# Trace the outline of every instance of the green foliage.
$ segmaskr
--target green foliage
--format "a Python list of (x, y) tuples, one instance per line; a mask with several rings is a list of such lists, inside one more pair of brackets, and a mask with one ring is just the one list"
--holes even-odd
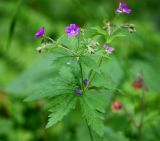
[[(24, 3), (17, 5), (18, 0), (0, 0), (0, 20), (1, 18), (0, 28), (1, 37), (0, 48), (0, 141), (13, 141), (17, 140), (28, 141), (50, 140), (65, 141), (90, 141), (89, 133), (86, 122), (80, 122), (87, 120), (88, 124), (93, 130), (94, 141), (129, 141), (127, 140), (138, 141), (137, 136), (136, 129), (132, 124), (129, 117), (125, 115), (124, 109), (118, 113), (113, 113), (110, 108), (112, 101), (117, 100), (121, 101), (127, 108), (138, 124), (139, 123), (141, 114), (141, 109), (139, 101), (142, 91), (134, 89), (132, 85), (136, 78), (137, 74), (143, 73), (145, 82), (149, 90), (145, 92), (145, 103), (144, 122), (140, 140), (149, 141), (159, 141), (159, 98), (160, 91), (159, 87), (160, 79), (159, 75), (160, 67), (160, 63), (159, 59), (160, 51), (158, 47), (160, 43), (159, 36), (159, 22), (158, 18), (159, 6), (159, 1), (155, 0), (152, 1), (148, 0), (136, 3), (130, 1), (128, 4), (133, 12), (129, 15), (118, 15), (113, 18), (114, 11), (119, 4), (112, 1), (96, 0), (87, 1), (83, 0), (76, 0), (72, 1), (64, 0), (60, 1), (52, 0), (40, 0), (20, 1)], [(40, 44), (40, 39), (34, 39), (34, 34), (40, 26), (44, 26), (46, 30), (46, 36), (51, 36), (55, 41), (54, 45), (47, 44), (46, 48), (40, 54), (35, 50)], [(78, 38), (69, 38), (64, 35), (58, 39), (59, 35), (64, 34), (64, 29), (68, 24), (73, 22), (82, 27), (85, 33), (80, 34), (79, 38), (81, 42), (78, 50)], [(93, 80), (88, 87), (84, 86), (87, 92), (82, 95), (76, 95), (75, 90), (82, 89), (81, 78), (78, 62), (82, 63), (84, 79), (88, 79), (92, 76)], [(137, 34), (128, 34), (126, 29), (119, 29), (113, 24), (121, 25), (121, 21), (132, 21), (136, 26)], [(116, 49), (113, 55), (108, 56), (103, 47), (104, 43), (108, 43), (112, 47)], [(51, 113), (49, 126), (55, 126), (45, 130), (47, 118), (46, 105), (48, 105)], [(105, 17), (107, 22), (111, 23), (112, 28), (105, 30), (102, 24)], [(92, 40), (100, 43), (96, 47), (88, 48)], [(71, 111), (73, 112), (67, 117), (67, 122), (62, 119)], [(103, 57), (101, 65), (99, 65), (99, 57)], [(34, 102), (23, 102), (24, 96), (29, 101)], [(110, 36), (107, 32), (113, 30), (114, 33)], [(119, 88), (125, 95), (119, 95)], [(103, 131), (105, 136), (101, 137), (97, 135), (101, 135)], [(6, 45), (11, 47), (6, 50)], [(110, 22), (114, 19), (114, 24)]]
[(104, 124), (103, 124), (105, 109), (106, 101), (106, 97), (101, 93), (97, 93), (93, 91), (94, 92), (90, 91), (92, 92), (86, 92), (86, 94), (80, 99), (82, 111), (83, 115), (86, 120), (88, 124), (98, 135), (103, 136), (104, 132)]
[(63, 120), (61, 119), (65, 117), (63, 116), (66, 116), (70, 111), (71, 110), (75, 108), (77, 100), (77, 97), (72, 93), (68, 94), (65, 94), (60, 96), (56, 96), (56, 97), (52, 99), (50, 106), (50, 110), (51, 114), (49, 116), (49, 120), (47, 126), (46, 126), (47, 128), (52, 126), (57, 123), (57, 122)]
[(47, 54), (38, 61), (30, 68), (22, 73), (19, 77), (15, 79), (11, 82), (5, 88), (6, 91), (11, 93), (15, 95), (23, 96), (28, 94), (29, 90), (30, 92), (32, 88), (33, 90), (33, 87), (39, 83), (40, 83), (46, 79), (48, 79), (56, 75), (54, 74), (57, 73), (57, 70), (51, 66), (52, 60), (55, 58), (50, 55), (52, 54)]
[(51, 98), (57, 96), (57, 95), (68, 94), (74, 90), (72, 87), (68, 87), (71, 86), (67, 84), (63, 84), (63, 82), (58, 79), (55, 78), (54, 80), (50, 79), (52, 80), (45, 80), (47, 81), (43, 82), (42, 83), (37, 85), (34, 89), (30, 91), (30, 96), (25, 100), (28, 101), (37, 100), (45, 98), (48, 98), (46, 97)]
[(120, 133), (120, 131), (116, 133), (117, 132), (115, 132), (111, 129), (107, 127), (105, 127), (105, 137), (104, 141), (116, 141), (114, 140), (119, 141), (128, 141), (130, 140), (126, 137), (125, 136), (121, 131)]
[(7, 43), (7, 48), (11, 47), (10, 46), (11, 41), (14, 33), (15, 27), (17, 21), (18, 15), (20, 11), (20, 7), (22, 6), (23, 1), (21, 0), (19, 0), (17, 6), (15, 13), (11, 22), (10, 27), (9, 35)]

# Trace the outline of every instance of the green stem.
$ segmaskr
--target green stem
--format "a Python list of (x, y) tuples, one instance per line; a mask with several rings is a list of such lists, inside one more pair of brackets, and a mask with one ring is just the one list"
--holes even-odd
[(124, 105), (123, 104), (123, 108), (126, 114), (126, 116), (128, 116), (129, 117), (132, 124), (134, 125), (137, 130), (138, 126), (134, 118), (133, 117)]
[[(84, 83), (83, 70), (80, 58), (79, 59), (78, 61), (80, 70), (81, 80), (81, 87), (83, 91), (83, 95), (85, 90), (84, 87)], [(93, 138), (91, 130), (88, 124), (87, 123), (87, 119), (86, 122), (88, 128), (91, 141), (94, 141)], [(80, 41), (78, 36), (78, 48), (79, 50)], [(78, 51), (78, 50), (77, 49), (77, 51)]]
[(145, 91), (144, 93), (145, 89), (144, 91), (144, 85), (142, 88), (142, 94), (140, 99), (141, 109), (141, 117), (140, 122), (138, 126), (138, 138), (140, 141), (142, 129), (144, 121), (144, 106), (145, 108), (144, 103)]
[(81, 77), (81, 86), (84, 93), (84, 83), (83, 80), (84, 82), (83, 72), (82, 65), (80, 61), (79, 59), (79, 64)]
[[(79, 59), (78, 61), (80, 70), (81, 80), (81, 88), (83, 91), (84, 94), (84, 84), (83, 80), (84, 82), (83, 71), (81, 61), (79, 56), (78, 60)], [(78, 35), (78, 42), (77, 51), (78, 51), (80, 44), (80, 39)]]
[(53, 39), (47, 36), (43, 37), (49, 40), (53, 43), (55, 42)]
[[(89, 87), (93, 80), (96, 74), (97, 73), (93, 70), (91, 70), (91, 73), (89, 74), (91, 74), (89, 78), (89, 83), (85, 88), (85, 90)], [(102, 57), (100, 57), (98, 62), (98, 66), (99, 68), (101, 64), (103, 59), (103, 55)]]
[(80, 45), (80, 33), (77, 38), (78, 38), (78, 46), (76, 52), (78, 52)]
[(91, 141), (94, 141), (91, 129), (87, 123), (87, 119), (86, 121), (87, 127), (89, 132), (90, 138)]

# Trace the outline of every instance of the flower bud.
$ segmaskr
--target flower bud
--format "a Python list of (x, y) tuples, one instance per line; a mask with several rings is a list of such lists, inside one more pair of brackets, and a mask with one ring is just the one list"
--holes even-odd
[(114, 103), (113, 101), (111, 107), (113, 112), (119, 112), (122, 108), (122, 103), (118, 101), (114, 101)]

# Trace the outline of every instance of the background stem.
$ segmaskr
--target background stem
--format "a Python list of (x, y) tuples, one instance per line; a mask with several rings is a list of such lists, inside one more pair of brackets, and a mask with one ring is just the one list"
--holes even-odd
[(141, 138), (141, 134), (144, 121), (144, 100), (145, 94), (144, 90), (145, 91), (143, 86), (142, 90), (142, 94), (140, 99), (141, 111), (141, 117), (140, 122), (138, 128), (138, 134), (137, 132), (138, 136), (137, 134), (139, 141)]

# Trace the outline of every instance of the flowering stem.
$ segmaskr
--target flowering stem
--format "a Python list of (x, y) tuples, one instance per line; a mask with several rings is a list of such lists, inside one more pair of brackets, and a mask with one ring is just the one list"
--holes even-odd
[(55, 42), (53, 39), (47, 36), (43, 37), (49, 40), (53, 43)]

